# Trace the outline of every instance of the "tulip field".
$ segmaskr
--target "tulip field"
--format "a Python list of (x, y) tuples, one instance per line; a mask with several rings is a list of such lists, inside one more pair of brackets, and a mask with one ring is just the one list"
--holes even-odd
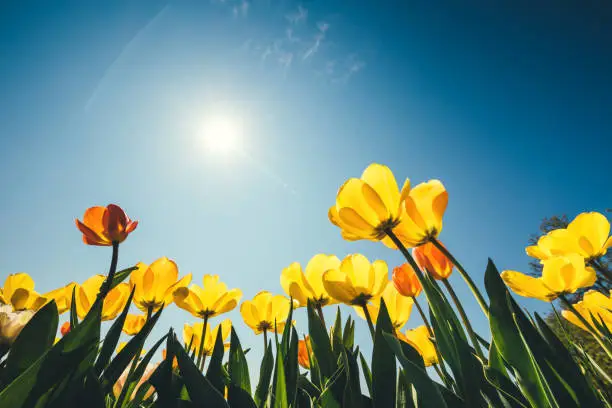
[[(6, 276), (0, 296), (0, 408), (85, 407), (89, 408), (184, 407), (280, 408), (289, 407), (467, 407), (527, 408), (612, 407), (611, 376), (568, 331), (554, 332), (542, 316), (526, 311), (517, 302), (517, 295), (555, 303), (556, 319), (561, 327), (577, 327), (592, 337), (605, 355), (612, 359), (612, 295), (592, 288), (599, 274), (611, 273), (598, 261), (612, 245), (609, 222), (604, 215), (594, 212), (581, 213), (564, 228), (551, 231), (525, 250), (543, 266), (540, 278), (513, 271), (499, 271), (490, 258), (484, 274), (484, 294), (472, 279), (484, 273), (465, 270), (460, 256), (440, 240), (449, 195), (441, 181), (432, 180), (412, 186), (408, 179), (400, 189), (389, 167), (371, 163), (359, 178), (349, 178), (339, 189), (327, 216), (345, 240), (379, 241), (391, 251), (401, 251), (406, 263), (392, 266), (358, 253), (340, 257), (315, 253), (307, 264), (292, 263), (279, 272), (283, 294), (263, 290), (247, 300), (239, 288), (228, 288), (219, 275), (180, 276), (175, 262), (165, 257), (118, 271), (119, 246), (139, 233), (138, 226), (118, 205), (89, 208), (75, 223), (84, 243), (108, 252), (110, 263), (107, 275), (95, 275), (82, 282), (57, 282), (61, 286), (47, 293), (36, 293), (33, 279), (23, 272)], [(458, 273), (480, 307), (469, 312), (487, 318), (489, 332), (477, 332), (448, 276)], [(166, 328), (161, 339), (149, 336), (168, 307), (181, 308), (196, 323)], [(252, 346), (240, 341), (236, 329), (251, 329), (266, 346), (258, 366), (249, 369), (245, 355)], [(374, 348), (366, 351), (355, 339), (355, 326), (368, 328)], [(410, 313), (419, 313), (424, 325), (405, 329)], [(335, 321), (325, 322), (323, 309), (334, 307)], [(243, 321), (230, 321), (224, 314), (238, 309)], [(307, 327), (296, 327), (295, 318), (299, 313), (307, 317)], [(581, 289), (585, 292), (581, 299), (567, 298)], [(347, 317), (351, 307), (361, 319)], [(123, 332), (130, 341), (119, 342)], [(140, 311), (136, 314), (129, 312), (132, 305)]]

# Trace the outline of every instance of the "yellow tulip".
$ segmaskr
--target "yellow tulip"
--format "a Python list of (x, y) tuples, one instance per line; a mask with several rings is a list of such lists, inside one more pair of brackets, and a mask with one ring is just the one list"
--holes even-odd
[[(127, 342), (120, 342), (117, 347), (116, 350), (116, 354), (117, 354), (129, 343)], [(142, 356), (146, 354), (146, 350), (145, 349), (141, 349), (140, 354), (140, 356)]]
[(298, 341), (298, 361), (299, 365), (305, 369), (310, 369), (310, 352), (311, 348), (310, 343), (310, 339), (307, 334), (304, 339)]
[(513, 291), (519, 295), (538, 299), (549, 302), (564, 294), (573, 293), (580, 288), (592, 286), (596, 280), (596, 273), (594, 269), (590, 267), (585, 267), (585, 261), (580, 255), (574, 254), (569, 254), (566, 256), (559, 256), (542, 261), (543, 267), (542, 276), (537, 278), (520, 273), (516, 271), (506, 271), (502, 272), (501, 276), (504, 281)]
[[(221, 336), (223, 341), (227, 340), (230, 333), (232, 324), (230, 319), (226, 319), (212, 329), (209, 324), (206, 327), (206, 332), (204, 337), (203, 352), (203, 356), (210, 356), (213, 352), (216, 340), (219, 330), (221, 330)], [(199, 347), (202, 335), (203, 323), (199, 322), (192, 325), (185, 324), (183, 331), (183, 339), (186, 345), (191, 345), (190, 351), (195, 351), (197, 357), (199, 354)], [(224, 345), (225, 349), (229, 348), (229, 343)]]
[(334, 269), (324, 272), (323, 277), (323, 284), (330, 296), (338, 301), (349, 305), (360, 306), (365, 306), (369, 300), (374, 300), (380, 296), (386, 287), (388, 280), (388, 268), (386, 263), (380, 259), (370, 263), (366, 257), (360, 254), (349, 255), (343, 259), (338, 269)]
[(173, 292), (178, 288), (187, 286), (191, 281), (191, 273), (178, 280), (178, 268), (175, 262), (166, 257), (162, 257), (149, 265), (142, 263), (137, 263), (137, 269), (132, 272), (130, 276), (130, 288), (135, 287), (133, 302), (141, 311), (146, 312), (150, 310), (154, 312), (158, 310), (163, 306), (169, 305), (173, 299)]
[(331, 222), (340, 228), (342, 237), (347, 240), (352, 241), (360, 240), (381, 241), (392, 249), (397, 248), (387, 236), (386, 231), (390, 230), (404, 242), (411, 241), (410, 231), (400, 221), (400, 208), (401, 198), (410, 192), (410, 183), (407, 179), (401, 193), (394, 176), (390, 169), (384, 165), (373, 163), (366, 168), (360, 178), (352, 178), (346, 181), (340, 188), (337, 194), (335, 205), (329, 209), (328, 216)]
[(413, 249), (413, 256), (418, 266), (430, 274), (434, 279), (439, 280), (447, 279), (451, 275), (454, 266), (452, 262), (445, 256), (443, 252), (430, 242), (428, 242)]
[(35, 312), (31, 310), (14, 311), (11, 305), (2, 305), (0, 308), (0, 344), (11, 346), (21, 331), (33, 316)]
[(67, 285), (56, 289), (46, 293), (42, 296), (50, 300), (55, 300), (58, 310), (59, 314), (64, 313), (70, 309), (71, 305), (73, 289), (75, 288), (76, 284), (75, 282), (72, 282)]
[(10, 304), (13, 308), (14, 311), (32, 310), (36, 311), (49, 301), (34, 290), (34, 281), (27, 273), (17, 273), (15, 274), (11, 274), (5, 279), (4, 287), (0, 289), (0, 302), (6, 304)]
[(285, 293), (290, 296), (298, 303), (298, 307), (302, 307), (307, 305), (309, 299), (317, 306), (322, 307), (336, 302), (328, 293), (323, 284), (323, 275), (325, 271), (332, 269), (338, 269), (340, 265), (340, 261), (335, 255), (317, 254), (311, 258), (303, 273), (300, 263), (294, 262), (282, 271), (280, 281)]
[(432, 238), (437, 238), (442, 229), (443, 224), (442, 219), (448, 203), (448, 194), (442, 183), (438, 180), (431, 180), (425, 183), (421, 183), (409, 191), (403, 191), (400, 216), (403, 227), (403, 237), (397, 236), (402, 240), (405, 245), (410, 247), (425, 243)]
[(244, 321), (256, 334), (260, 334), (266, 331), (275, 332), (275, 324), (278, 332), (281, 333), (284, 329), (290, 309), (290, 300), (282, 295), (273, 295), (267, 291), (261, 291), (251, 300), (246, 300), (241, 303), (240, 311)]
[(179, 307), (187, 311), (196, 317), (203, 318), (210, 318), (233, 310), (237, 305), (243, 293), (238, 289), (228, 289), (225, 283), (219, 281), (219, 275), (204, 275), (203, 280), (203, 287), (193, 284), (188, 287), (181, 287), (175, 290), (173, 294), (175, 304)]
[[(398, 330), (402, 328), (407, 322), (410, 316), (412, 307), (414, 302), (412, 298), (401, 295), (394, 286), (393, 284), (388, 283), (380, 298), (377, 299), (373, 302), (367, 304), (366, 306), (371, 317), (374, 323), (377, 319), (380, 308), (380, 299), (384, 299), (390, 318), (395, 329)], [(362, 307), (355, 306), (354, 309), (360, 317), (367, 320)]]
[[(604, 324), (612, 331), (612, 289), (610, 293), (609, 297), (598, 291), (590, 290), (584, 294), (583, 299), (575, 304), (574, 307), (579, 313), (592, 327), (596, 329), (596, 326), (591, 315), (594, 316), (599, 324)], [(563, 310), (562, 313), (563, 317), (575, 325), (588, 332), (588, 329), (572, 311), (568, 310)]]
[(142, 328), (146, 322), (146, 316), (142, 315), (128, 314), (126, 317), (122, 331), (128, 335), (132, 336), (137, 334)]
[(399, 332), (397, 334), (399, 339), (409, 344), (417, 350), (423, 359), (426, 367), (438, 363), (438, 360), (435, 346), (430, 337), (428, 329), (423, 325), (414, 329), (408, 330), (403, 334)]
[[(86, 316), (94, 302), (106, 277), (103, 275), (94, 275), (77, 287), (75, 299), (77, 315), (82, 319)], [(124, 308), (129, 297), (130, 291), (129, 285), (125, 283), (121, 283), (111, 290), (105, 298), (103, 303), (102, 316), (103, 321), (114, 319)]]
[(580, 214), (570, 223), (566, 229), (560, 229), (554, 230), (543, 236), (538, 240), (537, 245), (526, 247), (527, 254), (538, 259), (545, 260), (555, 256), (564, 255), (575, 253), (587, 259), (600, 257), (604, 255), (612, 244), (612, 237), (610, 237), (610, 224), (605, 216), (597, 212), (588, 212)]

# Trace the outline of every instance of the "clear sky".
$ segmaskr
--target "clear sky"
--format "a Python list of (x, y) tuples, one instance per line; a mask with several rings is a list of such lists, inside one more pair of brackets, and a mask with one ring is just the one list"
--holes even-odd
[[(229, 286), (242, 288), (246, 299), (263, 289), (280, 293), (279, 272), (294, 260), (305, 264), (312, 255), (322, 252), (342, 256), (357, 252), (398, 265), (402, 256), (377, 243), (346, 243), (326, 216), (338, 188), (348, 177), (357, 177), (371, 161), (389, 165), (400, 182), (408, 176), (414, 184), (439, 177), (451, 195), (441, 238), (481, 286), (488, 256), (502, 269), (526, 270), (529, 259), (523, 251), (529, 234), (536, 231), (541, 218), (554, 214), (599, 210), (612, 206), (609, 159), (612, 143), (612, 9), (601, 2), (505, 2), (471, 1), (460, 6), (432, 2), (306, 1), (121, 1), (97, 2), (4, 2), (0, 7), (0, 184), (2, 193), (0, 220), (0, 277), (22, 271), (32, 275), (40, 292), (107, 271), (111, 249), (85, 246), (73, 222), (88, 206), (118, 203), (140, 224), (119, 251), (121, 268), (167, 256), (177, 261), (181, 275), (192, 271), (199, 284), (203, 273), (218, 273)], [(243, 130), (240, 148), (229, 154), (212, 153), (203, 142), (207, 119), (223, 116), (239, 124)], [(261, 343), (242, 322), (237, 309), (229, 314), (250, 354), (251, 371), (261, 352)], [(487, 330), (476, 304), (458, 275), (450, 278), (481, 331)], [(174, 305), (166, 309), (156, 338), (171, 324), (181, 333), (183, 323), (195, 320)], [(358, 342), (370, 342), (365, 322), (358, 321)], [(520, 299), (528, 309), (546, 311), (548, 304)], [(304, 310), (298, 311), (298, 331), (305, 332)], [(421, 324), (416, 312), (407, 327)]]

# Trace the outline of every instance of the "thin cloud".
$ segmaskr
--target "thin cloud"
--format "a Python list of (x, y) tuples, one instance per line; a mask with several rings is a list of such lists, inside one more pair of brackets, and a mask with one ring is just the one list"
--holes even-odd
[(239, 17), (237, 16), (246, 17), (248, 14), (250, 5), (249, 4), (246, 0), (244, 0), (238, 5), (233, 6), (232, 11), (234, 17)]
[(298, 5), (298, 10), (285, 16), (288, 21), (292, 24), (294, 25), (307, 20), (308, 16), (308, 10), (304, 8), (300, 5), (299, 7)]

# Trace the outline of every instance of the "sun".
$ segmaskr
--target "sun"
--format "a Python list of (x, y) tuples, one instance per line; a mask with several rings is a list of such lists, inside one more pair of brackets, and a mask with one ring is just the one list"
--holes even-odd
[(237, 152), (240, 148), (243, 131), (241, 121), (235, 118), (224, 116), (216, 116), (207, 119), (204, 123), (203, 132), (204, 143), (207, 150), (214, 154), (221, 155), (226, 155)]

